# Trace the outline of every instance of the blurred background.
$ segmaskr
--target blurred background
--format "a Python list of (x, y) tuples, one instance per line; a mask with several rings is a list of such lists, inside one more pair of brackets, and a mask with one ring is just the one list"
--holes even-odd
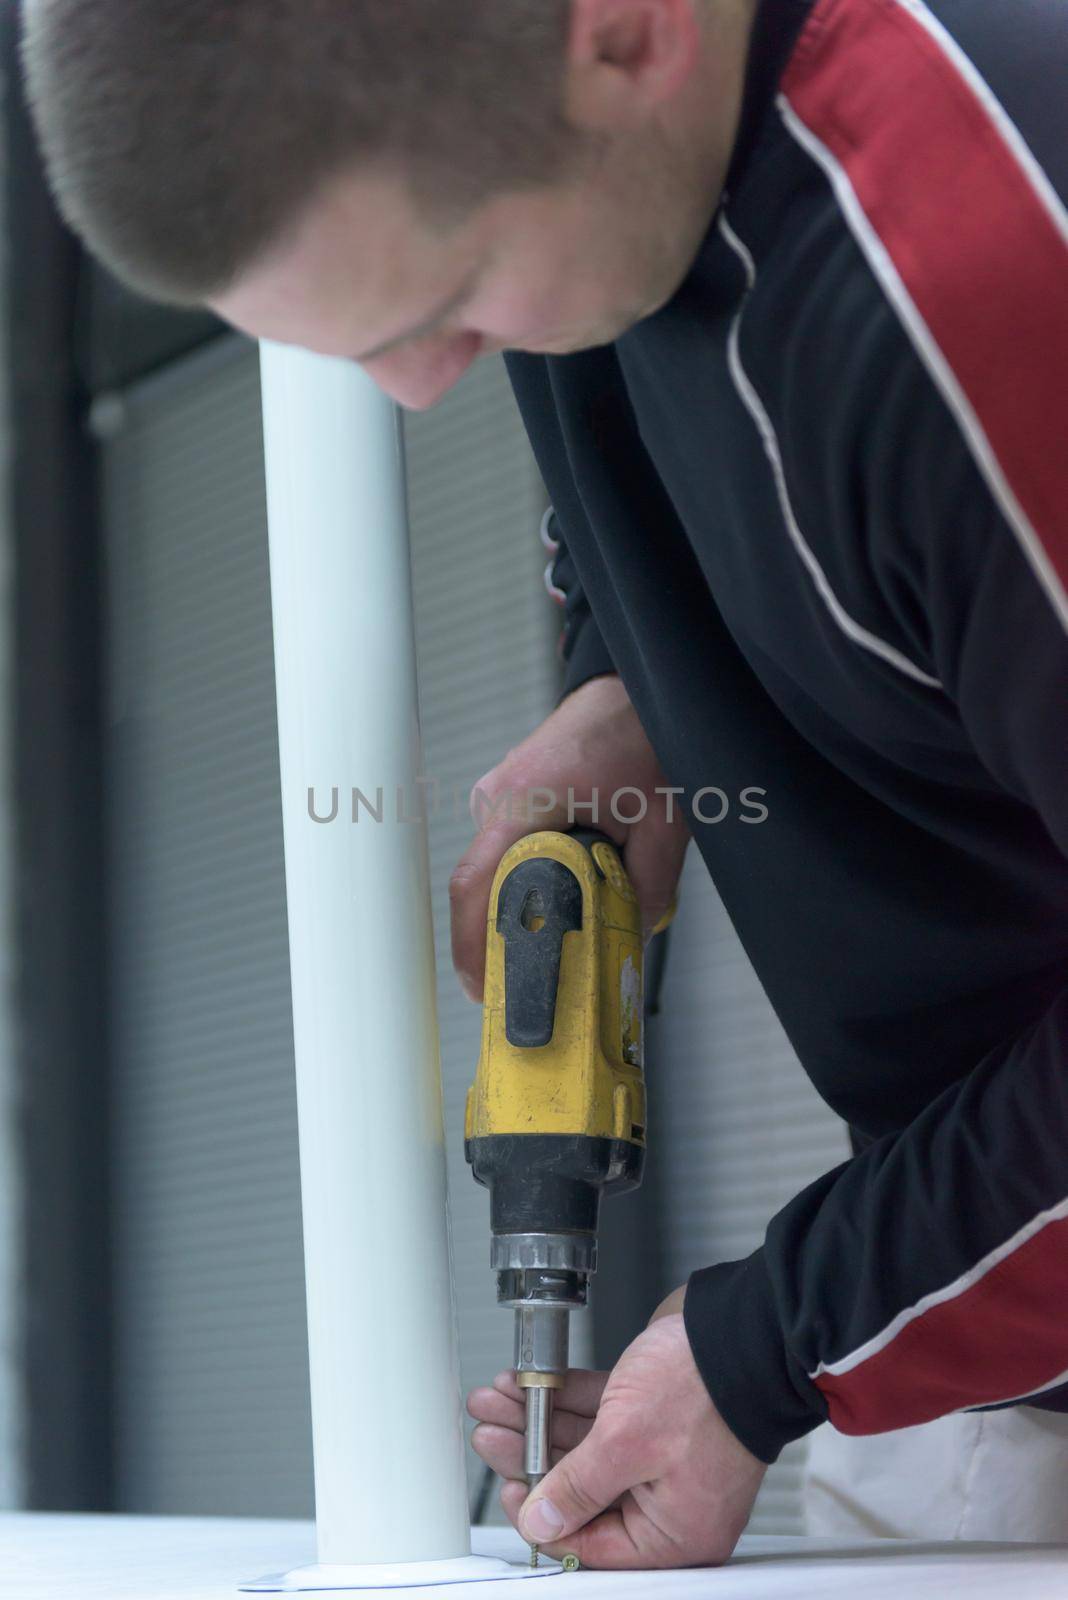
[[(91, 265), (58, 223), (45, 191), (17, 82), (14, 7), (2, 11), (0, 366), (0, 1506), (41, 1509), (310, 1516), (313, 1510), (289, 974), (256, 348), (207, 318), (157, 309), (127, 295)], [(501, 363), (484, 359), (435, 411), (406, 418), (425, 771), (462, 795), (430, 821), (453, 1233), (465, 1388), (488, 1380), (511, 1359), (511, 1318), (494, 1305), (486, 1198), (462, 1161), (462, 1101), (477, 1055), (481, 1010), (463, 997), (450, 962), (447, 880), (472, 835), (465, 800), (471, 785), (550, 712), (560, 691), (559, 610), (546, 593), (539, 526), (546, 502)], [(660, 1004), (647, 1025), (652, 1153), (643, 1190), (607, 1205), (594, 1309), (586, 1317), (585, 1358), (607, 1367), (661, 1299), (696, 1267), (748, 1253), (774, 1210), (847, 1153), (843, 1130), (809, 1090), (692, 848), (675, 925), (652, 948)], [(799, 1445), (770, 1472), (753, 1527), (783, 1533), (798, 1529)], [(479, 1500), (480, 1466), (471, 1456), (472, 1504)]]

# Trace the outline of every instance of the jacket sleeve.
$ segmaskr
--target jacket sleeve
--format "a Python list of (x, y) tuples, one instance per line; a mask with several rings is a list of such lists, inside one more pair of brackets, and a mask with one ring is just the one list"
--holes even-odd
[[(899, 1132), (884, 1136), (804, 1190), (771, 1221), (762, 1247), (747, 1259), (698, 1270), (689, 1281), (683, 1314), (695, 1358), (716, 1406), (739, 1439), (766, 1462), (825, 1418), (843, 1433), (861, 1435), (906, 1428), (952, 1412), (1019, 1402), (1065, 1410), (1068, 1378), (1068, 965), (1058, 990), (1057, 952), (1066, 949), (1065, 918), (1051, 914), (1049, 984), (1032, 1026), (997, 1045)], [(1033, 484), (1050, 484), (1049, 461), (1015, 461), (1011, 475), (983, 456), (919, 366), (908, 380), (888, 387), (872, 426), (873, 448), (863, 466), (865, 504), (877, 506), (894, 539), (884, 556), (900, 604), (926, 649), (967, 739), (996, 785), (1023, 803), (1062, 855), (1068, 850), (1068, 458), (1060, 455), (1060, 495), (1034, 495)]]
[[(563, 682), (557, 705), (592, 677), (618, 672), (593, 615), (568, 544), (563, 519), (555, 506), (550, 506), (541, 524), (541, 538), (550, 558), (545, 573), (546, 586), (553, 599), (563, 607), (563, 625), (558, 641), (558, 653), (564, 664)], [(559, 484), (561, 472), (571, 477), (560, 435), (560, 426), (547, 357), (524, 352), (505, 351), (504, 362), (528, 437), (546, 482)], [(549, 491), (559, 500), (558, 489)]]
[(558, 643), (558, 653), (565, 664), (563, 684), (557, 704), (588, 680), (599, 675), (616, 673), (616, 669), (590, 608), (554, 510), (551, 506), (542, 520), (540, 534), (550, 558), (543, 577), (550, 596), (563, 608), (564, 620)]

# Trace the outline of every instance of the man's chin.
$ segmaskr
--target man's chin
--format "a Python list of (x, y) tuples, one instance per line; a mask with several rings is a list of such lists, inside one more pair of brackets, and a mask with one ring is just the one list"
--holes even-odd
[(612, 343), (632, 328), (649, 313), (643, 312), (639, 314), (616, 319), (594, 330), (550, 339), (536, 339), (513, 347), (526, 353), (563, 356), (602, 347)]

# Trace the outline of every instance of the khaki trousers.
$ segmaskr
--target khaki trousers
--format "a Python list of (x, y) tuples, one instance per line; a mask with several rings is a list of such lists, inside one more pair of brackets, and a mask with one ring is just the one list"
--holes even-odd
[(913, 1539), (1068, 1542), (1068, 1415), (1022, 1406), (1000, 1411), (958, 1414), (897, 1432), (858, 1438), (844, 1436), (825, 1424), (811, 1435), (803, 1498), (806, 1533), (839, 1537), (897, 1537)]

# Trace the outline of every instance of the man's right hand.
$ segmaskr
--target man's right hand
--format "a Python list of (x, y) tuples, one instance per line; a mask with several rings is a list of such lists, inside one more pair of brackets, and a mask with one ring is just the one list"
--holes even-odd
[[(508, 847), (531, 832), (589, 825), (598, 827), (621, 848), (625, 867), (638, 896), (646, 937), (673, 902), (690, 834), (675, 795), (672, 820), (668, 821), (669, 797), (654, 792), (668, 783), (619, 676), (612, 674), (592, 678), (571, 694), (532, 733), (474, 786), (469, 803), (478, 832), (450, 879), (453, 962), (468, 998), (481, 1003), (483, 993), (487, 915), (492, 879)], [(637, 788), (647, 799), (645, 815), (633, 823), (619, 822), (609, 809), (614, 792), (624, 788)], [(534, 790), (551, 790), (556, 804), (533, 815), (527, 799)], [(636, 795), (622, 795), (617, 808), (626, 816), (642, 810)], [(598, 794), (597, 818), (585, 807), (568, 816), (568, 787), (577, 809)], [(511, 794), (511, 812), (502, 798)]]

